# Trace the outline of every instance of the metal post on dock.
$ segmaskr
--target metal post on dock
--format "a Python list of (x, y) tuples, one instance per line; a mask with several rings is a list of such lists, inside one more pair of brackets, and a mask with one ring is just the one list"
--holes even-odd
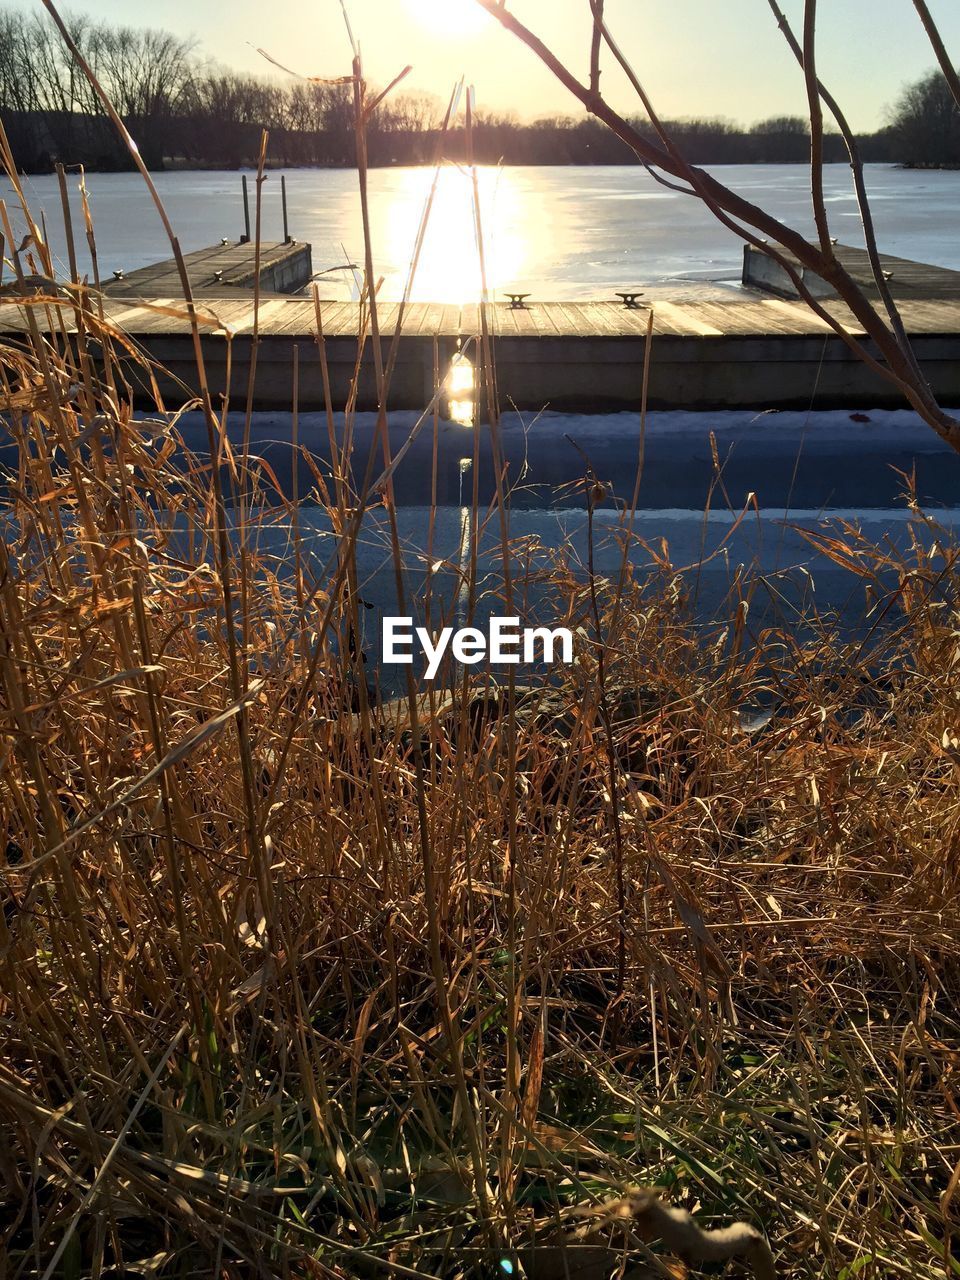
[(283, 226), (284, 244), (291, 244), (291, 237), (289, 233), (287, 204), (286, 183), (285, 175), (281, 173), (281, 190), (282, 210)]
[(241, 238), (241, 243), (249, 243), (251, 238), (251, 230), (247, 177), (244, 173), (242, 176), (242, 187), (245, 233)]

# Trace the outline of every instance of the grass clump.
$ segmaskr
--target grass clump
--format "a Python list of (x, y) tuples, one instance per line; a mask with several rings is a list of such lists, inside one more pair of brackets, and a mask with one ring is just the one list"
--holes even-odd
[[(761, 1228), (774, 1243), (780, 1274), (799, 1277), (936, 1277), (957, 1271), (950, 1246), (960, 1125), (957, 1103), (957, 837), (960, 800), (955, 556), (942, 532), (919, 519), (911, 557), (898, 562), (847, 528), (823, 548), (883, 602), (884, 623), (854, 646), (831, 623), (749, 634), (742, 598), (707, 633), (691, 619), (669, 565), (646, 577), (631, 568), (626, 517), (623, 571), (614, 582), (511, 544), (505, 492), (487, 522), (475, 506), (461, 584), (472, 606), (483, 586), (523, 613), (540, 592), (581, 637), (575, 665), (519, 682), (456, 674), (389, 704), (369, 685), (358, 648), (358, 548), (374, 491), (393, 517), (390, 458), (380, 483), (354, 476), (348, 449), (317, 482), (336, 548), (323, 567), (300, 553), (299, 511), (246, 447), (231, 448), (199, 374), (211, 455), (191, 455), (165, 402), (134, 415), (132, 386), (157, 386), (148, 361), (104, 320), (97, 292), (79, 280), (58, 287), (38, 229), (28, 281), (15, 254), (16, 286), (2, 301), (30, 316), (24, 335), (0, 342), (0, 391), (8, 441), (0, 552), (0, 961), (1, 1273), (5, 1276), (529, 1276), (676, 1275), (736, 1254), (759, 1275), (772, 1275)], [(480, 585), (475, 540), (502, 515), (503, 577)], [(269, 550), (271, 530), (286, 530), (297, 553), (281, 565)], [(359, 321), (376, 342), (375, 297), (367, 293)], [(404, 561), (393, 524), (390, 541), (400, 585)]]

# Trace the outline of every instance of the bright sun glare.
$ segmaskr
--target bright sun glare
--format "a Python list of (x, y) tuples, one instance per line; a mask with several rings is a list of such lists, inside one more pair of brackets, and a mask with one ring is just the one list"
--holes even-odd
[[(474, 199), (471, 175), (457, 165), (445, 165), (441, 170), (414, 283), (412, 300), (466, 305), (481, 300), (481, 272), (474, 228)], [(533, 220), (526, 216), (527, 206), (520, 199), (516, 183), (509, 171), (480, 167), (478, 177), (488, 287), (493, 292), (517, 286), (536, 240), (544, 234), (543, 212), (535, 209)], [(377, 204), (372, 212), (374, 236), (385, 249), (384, 259), (395, 271), (399, 290), (406, 275), (432, 176), (428, 168), (391, 171), (389, 179), (393, 191), (390, 199)]]
[(482, 28), (490, 18), (476, 0), (406, 0), (407, 6), (422, 24), (438, 35), (445, 37), (465, 37), (474, 34)]

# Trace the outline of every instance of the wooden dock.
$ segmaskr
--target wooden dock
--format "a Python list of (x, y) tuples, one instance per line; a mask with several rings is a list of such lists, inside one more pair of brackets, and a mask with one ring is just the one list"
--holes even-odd
[[(310, 244), (291, 242), (261, 242), (259, 260), (251, 243), (222, 241), (219, 245), (198, 250), (184, 255), (184, 262), (192, 291), (204, 294), (230, 293), (235, 290), (252, 290), (258, 277), (262, 291), (291, 295), (307, 287), (312, 277), (312, 253)], [(113, 280), (105, 283), (105, 291), (112, 296), (134, 297), (146, 300), (172, 296), (182, 296), (181, 278), (176, 260), (171, 259), (129, 272), (115, 272)]]
[[(960, 272), (933, 265), (884, 254), (880, 256), (880, 264), (890, 293), (898, 303), (906, 301), (954, 301), (960, 303)], [(742, 278), (744, 286), (790, 298), (799, 298), (792, 280), (780, 264), (750, 245), (745, 245)], [(880, 296), (866, 249), (836, 244), (834, 248), (837, 259), (871, 301), (880, 302)], [(818, 275), (808, 272), (792, 254), (781, 251), (781, 256), (791, 264), (813, 296), (819, 299), (837, 296), (831, 286)]]
[[(544, 407), (605, 411), (639, 406), (647, 324), (652, 309), (653, 336), (649, 405), (692, 409), (901, 406), (893, 388), (856, 359), (828, 325), (799, 301), (730, 288), (729, 300), (681, 301), (654, 300), (650, 309), (612, 302), (532, 302), (522, 309), (498, 302), (487, 307), (502, 405), (534, 410)], [(196, 382), (190, 327), (179, 288), (159, 288), (169, 278), (148, 268), (108, 287), (104, 301), (106, 313), (161, 370), (160, 386), (173, 403)], [(197, 281), (197, 305), (202, 314), (204, 359), (214, 395), (225, 395), (228, 341), (232, 348), (230, 397), (235, 404), (246, 398), (255, 317), (252, 294), (243, 284), (253, 248), (229, 247), (236, 260), (234, 275), (208, 284), (211, 262), (225, 262), (226, 246), (190, 255), (191, 278)], [(299, 347), (301, 409), (324, 406), (315, 307), (311, 299), (266, 291), (260, 303), (255, 407), (286, 410), (291, 404), (293, 349)], [(910, 273), (895, 264), (891, 281), (920, 361), (943, 404), (960, 404), (960, 274), (929, 267)], [(404, 309), (390, 403), (394, 408), (422, 408), (433, 395), (435, 349), (444, 371), (460, 343), (467, 343), (481, 331), (479, 307), (415, 303)], [(357, 302), (325, 301), (319, 309), (335, 407), (345, 403), (357, 356), (361, 313)], [(25, 309), (9, 296), (0, 298), (0, 335), (14, 339), (26, 329)], [(376, 407), (376, 389), (370, 338), (366, 338), (358, 398), (361, 409)], [(390, 341), (401, 321), (399, 305), (386, 302), (379, 307), (380, 332)], [(863, 332), (849, 311), (838, 300), (824, 299), (823, 307), (854, 335)], [(144, 376), (131, 366), (130, 376), (146, 387)]]

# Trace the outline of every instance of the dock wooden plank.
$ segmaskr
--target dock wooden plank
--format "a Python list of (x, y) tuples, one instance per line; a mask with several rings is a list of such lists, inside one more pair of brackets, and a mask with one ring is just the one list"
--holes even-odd
[[(252, 315), (252, 305), (248, 297), (238, 300), (217, 297), (197, 299), (197, 309), (204, 314), (216, 317), (225, 326), (229, 326), (231, 332), (237, 331), (237, 326), (243, 323), (248, 315)], [(182, 299), (170, 300), (170, 310), (186, 311)], [(202, 331), (208, 326), (202, 325)]]
[(246, 314), (238, 319), (233, 326), (236, 333), (243, 333), (252, 332), (256, 323), (258, 333), (265, 335), (274, 332), (273, 325), (274, 321), (282, 322), (281, 318), (289, 304), (286, 299), (269, 299), (260, 303), (257, 309), (251, 304)]
[(551, 318), (557, 330), (558, 336), (565, 337), (576, 337), (578, 333), (578, 319), (571, 312), (570, 308), (562, 303), (551, 303), (550, 308)]
[[(125, 303), (119, 298), (111, 297), (105, 300), (105, 312), (110, 321), (131, 334), (189, 333), (191, 329), (187, 305), (181, 296), (154, 298), (148, 301), (141, 299)], [(196, 298), (195, 307), (199, 317), (201, 333), (212, 331), (214, 327), (205, 317), (212, 317), (240, 332), (248, 322), (252, 327), (252, 302), (249, 298), (239, 301), (229, 298)]]
[(351, 301), (332, 305), (323, 309), (322, 316), (325, 336), (329, 338), (354, 337), (358, 336), (360, 325), (360, 311), (359, 304), (355, 301)]
[[(310, 244), (295, 243), (261, 242), (259, 256), (254, 245), (237, 243), (204, 247), (184, 255), (184, 265), (193, 290), (244, 288), (252, 288), (258, 272), (261, 286), (265, 291), (288, 293), (294, 288), (306, 286), (313, 270)], [(183, 294), (179, 268), (174, 258), (125, 273), (122, 278), (104, 282), (106, 291), (112, 294), (160, 295)]]
[(821, 330), (830, 327), (803, 305), (783, 299), (770, 298), (761, 302), (750, 304), (750, 313), (746, 318), (753, 320), (759, 329), (769, 328), (772, 332), (793, 335)]
[(617, 337), (622, 335), (622, 327), (612, 314), (613, 308), (609, 303), (589, 303), (578, 304), (578, 309), (584, 319), (585, 335), (595, 337), (602, 336)]
[(554, 337), (558, 335), (559, 329), (556, 319), (555, 308), (548, 304), (533, 304), (528, 308), (539, 335), (546, 337)]
[(509, 317), (515, 327), (516, 333), (523, 337), (535, 338), (539, 336), (539, 330), (530, 308), (514, 308), (508, 304), (496, 309), (497, 316), (505, 325)]
[(735, 303), (700, 301), (695, 304), (696, 308), (695, 315), (698, 322), (712, 327), (721, 334), (742, 336), (755, 330), (755, 324), (748, 315), (742, 314)]
[(27, 308), (21, 305), (11, 297), (0, 298), (0, 330), (13, 334), (23, 333), (28, 327), (27, 314)]
[[(780, 338), (834, 333), (832, 326), (800, 301), (769, 297), (730, 301), (667, 302), (658, 299), (652, 307), (655, 334), (662, 336)], [(616, 304), (575, 302), (537, 304), (521, 310), (498, 304), (487, 309), (491, 332), (504, 338), (593, 340), (644, 336), (650, 312), (647, 308), (627, 309)], [(186, 302), (176, 294), (159, 294), (150, 299), (135, 296), (107, 294), (103, 302), (109, 321), (133, 333), (189, 332)], [(456, 339), (479, 335), (479, 308), (475, 305), (414, 303), (406, 307), (403, 329), (404, 337)], [(261, 335), (315, 336), (314, 303), (308, 298), (267, 295), (260, 301), (259, 322)], [(960, 299), (904, 299), (898, 305), (909, 333), (960, 335)], [(230, 325), (238, 335), (251, 332), (253, 325), (252, 295), (241, 291), (196, 297), (197, 310)], [(329, 301), (320, 303), (326, 337), (356, 337), (361, 313), (357, 301)], [(8, 298), (0, 301), (0, 330), (13, 333), (28, 330), (25, 308)], [(854, 335), (864, 331), (844, 304), (828, 298), (818, 304)], [(381, 303), (379, 309), (381, 332), (386, 338), (395, 333), (399, 304)], [(57, 307), (49, 304), (35, 310), (43, 330), (56, 319)], [(72, 326), (71, 308), (65, 301), (59, 309)]]
[[(320, 307), (321, 323), (324, 337), (329, 338), (342, 335), (341, 325), (342, 316), (348, 314), (354, 317), (356, 313), (352, 303), (341, 301), (321, 302)], [(314, 312), (314, 328), (316, 324)]]
[(777, 300), (772, 299), (764, 302), (706, 302), (698, 304), (697, 315), (700, 320), (713, 325), (726, 334), (743, 336), (760, 331), (766, 331), (776, 335), (787, 336), (818, 332), (816, 327), (803, 323), (802, 318), (792, 311), (789, 304), (773, 305)]
[(392, 337), (395, 333), (400, 310), (399, 304), (391, 303), (380, 303), (377, 308), (377, 315), (379, 330), (381, 337)]
[(933, 300), (927, 301), (912, 300), (898, 304), (907, 332), (950, 333), (957, 332), (958, 319), (960, 319), (960, 308), (955, 303), (942, 300)]
[(631, 331), (637, 336), (646, 335), (653, 307), (652, 302), (642, 304), (633, 309), (625, 309), (630, 318)]
[(316, 313), (313, 301), (299, 300), (288, 303), (286, 311), (279, 314), (277, 319), (272, 323), (270, 333), (287, 334), (312, 338), (316, 337)]
[(645, 333), (648, 321), (649, 307), (645, 306), (628, 307), (620, 303), (606, 301), (591, 304), (590, 318), (598, 329), (618, 337), (635, 337)]
[[(614, 300), (535, 302), (516, 309), (503, 302), (487, 304), (482, 313), (496, 342), (498, 379), (504, 399), (529, 409), (544, 405), (597, 410), (637, 403), (644, 337), (651, 322), (657, 339), (651, 369), (651, 404), (717, 407), (745, 404), (777, 405), (842, 404), (900, 403), (896, 391), (855, 358), (830, 324), (772, 284), (772, 288), (694, 297), (684, 292), (631, 309)], [(162, 262), (107, 285), (102, 302), (111, 325), (124, 329), (133, 344), (171, 372), (170, 395), (192, 384), (193, 342), (179, 275)], [(242, 381), (249, 369), (254, 312), (252, 283), (256, 266), (252, 246), (233, 244), (196, 249), (185, 257), (202, 320), (201, 332), (214, 394), (224, 394), (224, 324), (234, 335), (234, 375)], [(892, 288), (921, 363), (944, 403), (960, 402), (960, 273), (884, 257)], [(263, 245), (258, 331), (272, 342), (258, 369), (256, 406), (289, 408), (289, 363), (293, 346), (314, 341), (317, 318), (311, 292), (285, 293), (291, 275), (277, 274), (274, 288), (263, 284), (265, 267), (301, 269), (303, 246)], [(422, 407), (428, 398), (435, 344), (442, 369), (457, 345), (479, 336), (481, 311), (477, 304), (414, 302), (403, 308), (401, 351), (391, 390), (396, 407)], [(367, 327), (360, 401), (367, 408), (375, 394), (368, 310), (357, 301), (323, 300), (320, 308), (334, 398), (339, 404), (349, 392), (361, 319)], [(29, 315), (45, 333), (73, 329), (72, 307), (66, 302), (28, 308), (9, 297), (0, 297), (0, 332), (23, 342)], [(302, 363), (301, 402), (305, 408), (323, 399), (316, 360)], [(384, 300), (377, 307), (385, 352), (400, 323), (400, 305)], [(833, 296), (819, 305), (852, 335), (863, 331), (849, 309)], [(859, 280), (865, 265), (864, 251), (839, 245), (841, 260)]]
[(828, 333), (835, 332), (830, 324), (812, 311), (804, 303), (770, 298), (761, 304), (770, 319), (770, 323), (774, 325), (779, 317), (783, 325), (783, 332), (789, 334), (818, 333)]
[[(140, 301), (128, 307), (109, 306), (105, 312), (113, 324), (134, 336), (168, 332), (173, 333), (189, 333), (191, 329), (186, 306), (182, 298), (156, 298), (148, 305)], [(211, 326), (203, 325), (201, 331), (211, 331)]]
[[(853, 336), (862, 336), (864, 332), (863, 326), (856, 319), (845, 304), (831, 299), (820, 300), (821, 307), (838, 321), (847, 332)], [(960, 307), (958, 309), (957, 316), (960, 321)]]
[(676, 324), (668, 310), (661, 311), (659, 302), (654, 302), (650, 309), (653, 315), (653, 337), (677, 336), (678, 332)]
[(481, 330), (479, 314), (479, 307), (473, 303), (461, 305), (459, 320), (459, 335), (465, 339), (480, 334)]
[(459, 326), (459, 306), (432, 304), (421, 304), (422, 313), (417, 332), (419, 336), (432, 339), (435, 335), (455, 333)]
[(421, 302), (415, 302), (406, 304), (403, 322), (403, 333), (410, 336), (420, 336), (429, 313), (429, 305)]
[[(488, 307), (487, 316), (490, 332), (499, 336), (516, 336), (522, 332), (515, 317), (514, 309), (508, 305), (501, 307)], [(479, 308), (477, 308), (477, 315), (479, 324)]]
[(723, 331), (700, 316), (700, 304), (679, 304), (657, 301), (654, 305), (655, 314), (662, 322), (666, 322), (678, 336), (718, 337), (724, 336)]
[(562, 324), (564, 336), (577, 336), (584, 331), (585, 320), (575, 302), (554, 303), (556, 309), (562, 320)]
[(422, 302), (408, 303), (403, 326), (403, 333), (409, 337), (432, 338), (439, 322), (440, 308), (435, 304), (430, 304)]
[(456, 337), (462, 333), (462, 325), (461, 308), (459, 304), (446, 304), (441, 307), (437, 308), (436, 312), (431, 312), (429, 323), (431, 336), (441, 337), (445, 336)]

